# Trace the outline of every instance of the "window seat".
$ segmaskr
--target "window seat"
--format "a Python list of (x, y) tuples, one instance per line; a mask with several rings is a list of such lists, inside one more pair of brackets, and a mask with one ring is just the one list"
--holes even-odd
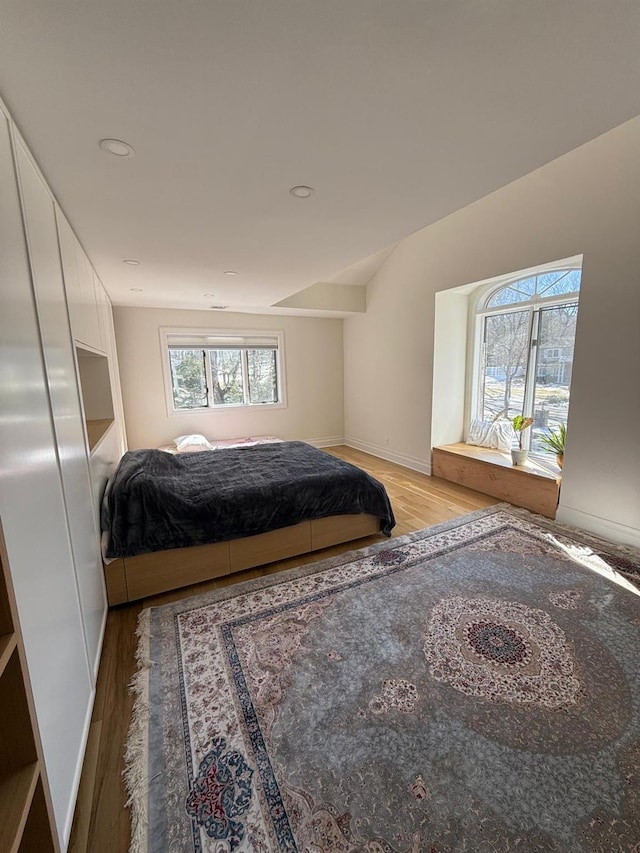
[(513, 466), (510, 454), (487, 448), (477, 447), (462, 442), (432, 448), (432, 475), (468, 487), (553, 519), (557, 510), (561, 480), (560, 469), (552, 463), (530, 458), (523, 466)]

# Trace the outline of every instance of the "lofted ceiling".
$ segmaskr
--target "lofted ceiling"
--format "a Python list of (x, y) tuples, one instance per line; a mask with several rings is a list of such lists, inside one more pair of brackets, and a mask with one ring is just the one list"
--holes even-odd
[[(629, 0), (258, 0), (0, 0), (0, 92), (115, 304), (193, 308), (224, 305), (233, 310), (332, 315), (331, 309), (271, 308), (318, 283), (364, 286), (399, 239), (470, 203), (640, 113), (640, 3)], [(97, 146), (104, 137), (125, 140), (136, 151), (133, 157), (114, 157)], [(305, 200), (288, 193), (295, 185), (310, 185), (316, 192)]]

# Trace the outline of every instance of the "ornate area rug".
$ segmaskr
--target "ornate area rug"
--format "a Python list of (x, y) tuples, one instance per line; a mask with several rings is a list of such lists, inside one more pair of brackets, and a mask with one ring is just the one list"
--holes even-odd
[(364, 853), (481, 851), (635, 851), (640, 843), (640, 593), (628, 579), (640, 581), (640, 555), (501, 505), (445, 524), (313, 565), (142, 612), (136, 699), (126, 758), (134, 852), (285, 851)]

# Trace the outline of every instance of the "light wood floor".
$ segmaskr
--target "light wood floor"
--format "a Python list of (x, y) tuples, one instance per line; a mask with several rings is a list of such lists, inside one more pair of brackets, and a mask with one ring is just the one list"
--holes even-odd
[[(124, 745), (130, 719), (132, 700), (127, 688), (135, 669), (136, 629), (137, 616), (143, 607), (160, 604), (297, 566), (380, 541), (384, 537), (369, 537), (364, 539), (272, 564), (111, 609), (108, 616), (92, 720), (69, 849), (73, 853), (127, 853), (129, 845), (129, 813), (124, 804), (126, 798), (122, 777)], [(392, 536), (399, 536), (467, 513), (495, 503), (496, 499), (434, 477), (430, 477), (350, 448), (342, 446), (329, 449), (331, 453), (366, 470), (386, 486), (397, 522)]]

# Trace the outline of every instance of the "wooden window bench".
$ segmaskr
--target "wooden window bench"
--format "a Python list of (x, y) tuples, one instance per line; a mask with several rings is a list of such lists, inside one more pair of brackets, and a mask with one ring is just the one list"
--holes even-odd
[(523, 466), (513, 466), (510, 454), (487, 448), (478, 447), (461, 442), (432, 448), (432, 471), (433, 475), (500, 499), (553, 519), (557, 510), (561, 480), (560, 471), (555, 465), (530, 458)]

